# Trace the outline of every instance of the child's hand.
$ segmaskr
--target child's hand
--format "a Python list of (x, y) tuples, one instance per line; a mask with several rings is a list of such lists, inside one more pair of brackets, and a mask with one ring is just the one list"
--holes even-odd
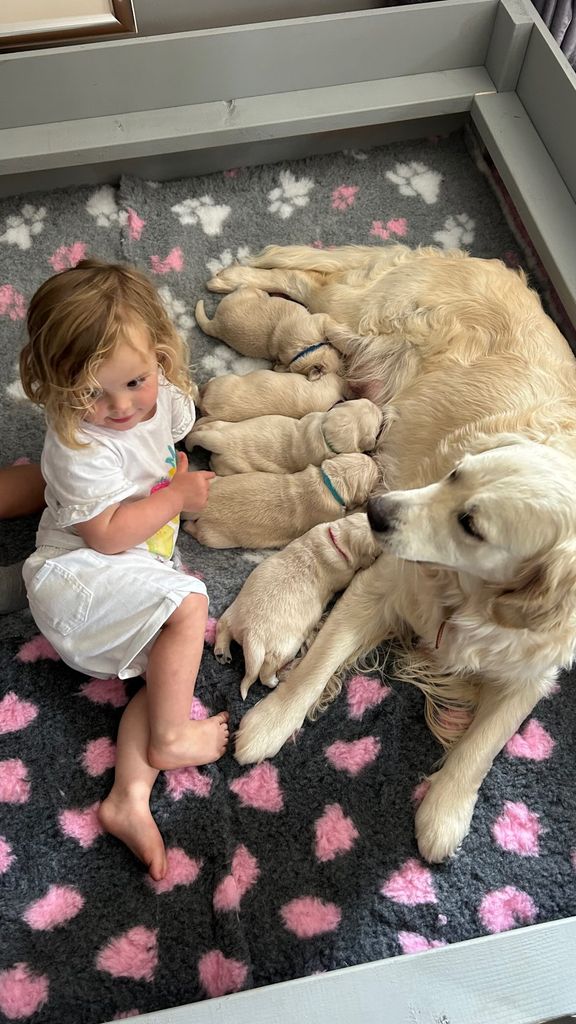
[(176, 472), (169, 486), (177, 488), (182, 498), (184, 512), (199, 512), (204, 508), (208, 500), (210, 483), (216, 474), (208, 471), (202, 471), (188, 472), (188, 460), (185, 453), (179, 451)]

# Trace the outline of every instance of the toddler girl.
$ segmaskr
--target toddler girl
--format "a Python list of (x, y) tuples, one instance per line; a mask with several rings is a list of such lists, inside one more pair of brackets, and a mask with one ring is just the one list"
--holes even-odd
[(146, 684), (128, 705), (120, 722), (114, 786), (99, 810), (102, 827), (125, 842), (147, 866), (153, 879), (161, 879), (166, 871), (165, 847), (149, 808), (149, 797), (159, 770), (209, 763), (223, 755), (229, 738), (226, 711), (203, 721), (188, 720), (202, 651), (208, 604), (204, 583), (177, 570), (175, 544), (182, 510), (199, 510), (206, 504), (212, 472), (187, 473), (187, 457), (173, 446), (189, 432), (195, 417), (185, 348), (150, 281), (133, 267), (86, 260), (46, 281), (31, 299), (27, 321), (29, 340), (21, 355), (21, 376), (26, 395), (45, 410), (48, 426), (41, 462), (46, 504), (36, 537), (37, 548), (22, 569), (34, 621), (69, 666), (97, 678), (145, 676)]

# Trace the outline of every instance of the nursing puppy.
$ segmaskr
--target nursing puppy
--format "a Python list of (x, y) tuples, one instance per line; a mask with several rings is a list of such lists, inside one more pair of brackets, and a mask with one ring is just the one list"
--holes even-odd
[[(257, 266), (229, 268), (219, 279), (222, 293), (245, 283), (290, 295), (315, 312), (326, 312), (340, 323), (347, 378), (355, 394), (369, 397), (388, 412), (378, 454), (385, 492), (369, 503), (369, 519), (384, 552), (374, 565), (356, 575), (303, 658), (272, 693), (248, 712), (240, 724), (235, 755), (242, 764), (271, 757), (301, 724), (326, 687), (332, 673), (388, 638), (402, 653), (403, 676), (424, 688), (427, 704), (449, 707), (467, 690), (473, 712), (471, 725), (453, 738), (441, 767), (430, 776), (430, 787), (416, 813), (416, 834), (421, 856), (437, 862), (453, 854), (469, 829), (480, 786), (494, 759), (541, 698), (550, 694), (561, 668), (572, 665), (576, 656), (576, 364), (571, 350), (521, 273), (507, 268), (500, 260), (472, 258), (463, 252), (399, 246), (343, 247), (328, 251), (297, 247), (272, 247), (255, 259)], [(435, 716), (428, 716), (434, 732), (442, 740)]]
[(325, 607), (335, 594), (345, 589), (357, 571), (372, 564), (381, 552), (369, 526), (366, 514), (357, 513), (331, 524), (324, 523), (316, 526), (256, 567), (246, 581), (237, 597), (220, 618), (217, 625), (214, 653), (218, 661), (225, 664), (231, 660), (230, 644), (233, 639), (243, 647), (245, 674), (239, 686), (243, 700), (258, 676), (263, 684), (272, 688), (277, 684), (277, 672), (296, 656), (320, 620)]
[(202, 299), (196, 304), (195, 315), (197, 323), (206, 334), (224, 341), (241, 354), (251, 357), (269, 359), (281, 368), (315, 379), (328, 372), (339, 372), (342, 356), (327, 342), (327, 334), (334, 324), (326, 314), (311, 315), (302, 305), (280, 297), (272, 297), (262, 290), (249, 287), (242, 287), (221, 300), (212, 320), (207, 317)]
[(384, 416), (379, 408), (366, 398), (338, 404), (327, 412), (313, 412), (298, 420), (283, 416), (266, 416), (235, 423), (199, 419), (186, 439), (186, 446), (189, 451), (199, 446), (213, 453), (210, 460), (211, 469), (220, 476), (249, 472), (292, 473), (302, 470), (309, 465), (317, 465), (336, 454), (373, 451)]
[(279, 373), (268, 370), (261, 370), (244, 375), (227, 374), (208, 381), (200, 393), (200, 406), (203, 416), (235, 422), (255, 417), (275, 414), (299, 418), (311, 412), (328, 410), (345, 396), (346, 387), (344, 379), (333, 373), (326, 374), (313, 382), (300, 375)]
[(365, 454), (345, 454), (324, 461), (320, 467), (310, 466), (298, 473), (287, 475), (260, 473), (249, 473), (212, 479), (208, 502), (200, 512), (191, 514), (183, 528), (205, 546), (218, 548), (281, 548), (319, 523), (343, 518), (348, 510), (355, 509), (366, 502), (378, 479), (378, 471), (374, 461)]

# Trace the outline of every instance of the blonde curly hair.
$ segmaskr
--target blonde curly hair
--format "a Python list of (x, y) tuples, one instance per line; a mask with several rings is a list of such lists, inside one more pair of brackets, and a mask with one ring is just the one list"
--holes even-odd
[(20, 354), (20, 373), (25, 394), (35, 404), (44, 409), (47, 421), (63, 443), (72, 448), (83, 447), (76, 434), (93, 401), (94, 392), (98, 390), (97, 369), (124, 339), (127, 323), (141, 323), (149, 333), (157, 361), (167, 379), (185, 393), (196, 397), (197, 390), (190, 376), (188, 348), (170, 319), (154, 286), (146, 275), (129, 264), (113, 264), (92, 258), (83, 260), (73, 268), (55, 275), (44, 282), (32, 297), (27, 314), (28, 341)]

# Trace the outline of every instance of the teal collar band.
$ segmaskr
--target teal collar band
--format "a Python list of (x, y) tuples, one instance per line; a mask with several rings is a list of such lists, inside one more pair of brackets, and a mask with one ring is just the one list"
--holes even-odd
[(329, 342), (324, 341), (307, 347), (305, 349), (298, 353), (290, 360), (288, 365), (292, 365), (296, 361), (313, 352), (325, 346), (329, 345)]
[(336, 450), (332, 445), (327, 438), (324, 430), (322, 426), (320, 426), (320, 432), (325, 445), (328, 450), (336, 455), (342, 454)]
[(346, 503), (341, 496), (334, 486), (327, 474), (321, 469), (320, 471), (323, 482), (332, 495), (341, 507), (346, 508)]

